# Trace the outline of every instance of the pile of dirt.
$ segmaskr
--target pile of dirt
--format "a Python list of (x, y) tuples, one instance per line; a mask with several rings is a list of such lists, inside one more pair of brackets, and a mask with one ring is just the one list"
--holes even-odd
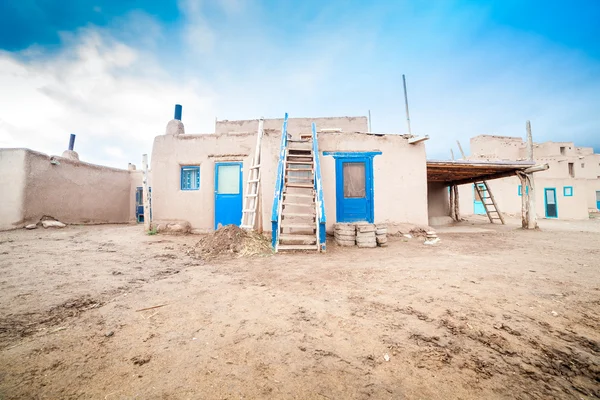
[(202, 238), (196, 245), (194, 249), (195, 254), (204, 258), (211, 258), (228, 255), (235, 255), (238, 257), (260, 255), (272, 255), (273, 251), (269, 240), (261, 234), (253, 231), (246, 231), (234, 225), (228, 225), (219, 228), (218, 230)]

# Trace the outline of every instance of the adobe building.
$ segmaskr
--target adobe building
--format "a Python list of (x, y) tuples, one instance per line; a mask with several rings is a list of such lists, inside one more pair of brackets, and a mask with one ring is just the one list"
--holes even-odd
[[(572, 219), (589, 219), (589, 212), (597, 212), (600, 207), (600, 154), (594, 154), (593, 148), (576, 147), (573, 142), (546, 142), (533, 145), (533, 155), (536, 163), (549, 164), (549, 169), (535, 173), (535, 186), (536, 210), (538, 217), (545, 218)], [(466, 159), (471, 160), (498, 161), (503, 160), (527, 160), (527, 146), (523, 139), (516, 137), (481, 135), (470, 139), (471, 155)], [(490, 188), (502, 212), (509, 214), (520, 214), (522, 192), (520, 180), (515, 176), (490, 182)], [(460, 207), (463, 215), (486, 214), (481, 201), (473, 185), (462, 185), (460, 189)]]
[[(316, 125), (322, 192), (327, 232), (332, 232), (334, 223), (361, 221), (385, 223), (391, 231), (405, 223), (426, 226), (428, 222), (426, 158), (424, 141), (415, 141), (412, 136), (393, 134), (372, 134), (368, 132), (368, 122), (366, 117), (288, 118), (286, 130), (291, 142), (301, 140), (301, 135), (311, 135), (312, 123)], [(259, 119), (239, 121), (216, 121), (215, 133), (201, 134), (186, 134), (182, 125), (175, 129), (171, 120), (165, 134), (155, 138), (151, 160), (153, 175), (152, 213), (154, 221), (188, 221), (195, 230), (208, 233), (222, 225), (233, 223), (239, 225), (242, 218), (243, 195), (251, 169), (259, 132)], [(260, 143), (260, 188), (256, 229), (272, 231), (273, 206), (278, 177), (284, 119), (267, 119), (263, 121), (262, 137)], [(312, 161), (304, 163), (310, 168), (299, 168), (294, 173), (299, 177), (302, 171), (312, 169)], [(299, 205), (299, 199), (292, 204)]]
[(131, 164), (128, 170), (97, 165), (80, 161), (77, 153), (72, 150), (65, 151), (62, 156), (51, 156), (27, 149), (0, 149), (0, 186), (4, 189), (0, 190), (0, 230), (14, 229), (37, 223), (44, 217), (50, 217), (67, 224), (86, 224), (127, 223), (136, 221), (140, 216), (136, 214), (136, 194), (141, 187), (142, 175)]

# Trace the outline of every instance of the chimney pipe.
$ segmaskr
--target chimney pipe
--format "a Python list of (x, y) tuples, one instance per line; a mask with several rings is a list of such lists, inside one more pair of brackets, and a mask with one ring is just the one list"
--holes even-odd
[(70, 134), (70, 138), (68, 150), (71, 151), (75, 150), (74, 149), (74, 146), (76, 135), (74, 134)]
[(180, 104), (176, 104), (175, 107), (174, 119), (176, 120), (180, 120), (181, 122), (182, 114), (182, 107)]

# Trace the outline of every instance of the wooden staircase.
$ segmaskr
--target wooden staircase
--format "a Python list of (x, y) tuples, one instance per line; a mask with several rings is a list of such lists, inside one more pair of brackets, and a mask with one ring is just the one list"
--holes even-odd
[(300, 140), (289, 139), (284, 168), (284, 181), (282, 197), (278, 240), (276, 247), (276, 251), (289, 250), (319, 250), (317, 230), (315, 178), (314, 163), (314, 156), (312, 148), (312, 137), (308, 135), (303, 135)]
[(505, 224), (504, 219), (498, 208), (493, 196), (486, 181), (482, 181), (478, 182), (475, 182), (475, 188), (483, 205), (491, 224), (498, 220), (503, 224)]
[(322, 252), (326, 251), (326, 219), (323, 196), (316, 125), (312, 122), (312, 133), (303, 134), (298, 138), (293, 138), (287, 133), (288, 116), (286, 112), (283, 124), (277, 174), (271, 219), (272, 229), (272, 245), (275, 251), (309, 250)]

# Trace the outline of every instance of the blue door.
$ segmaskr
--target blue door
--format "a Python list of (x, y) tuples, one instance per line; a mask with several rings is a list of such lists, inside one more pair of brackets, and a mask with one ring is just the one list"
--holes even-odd
[(556, 195), (556, 190), (553, 188), (545, 188), (544, 196), (545, 202), (545, 214), (546, 218), (558, 218), (557, 202)]
[[(474, 196), (474, 214), (483, 215), (487, 214), (486, 213), (485, 208), (483, 204), (483, 199), (480, 198), (479, 193), (475, 188), (475, 186), (473, 186)], [(487, 191), (485, 190), (485, 186), (482, 184), (478, 184), (479, 188), (481, 192), (484, 197), (487, 197)]]
[(600, 210), (600, 191), (596, 191), (596, 197), (597, 209)]
[(238, 162), (215, 163), (215, 230), (221, 226), (230, 225), (240, 225), (242, 217), (242, 206), (243, 202), (242, 193), (242, 163)]
[(342, 223), (366, 221), (372, 223), (374, 222), (373, 179), (372, 157), (357, 157), (341, 158), (336, 158), (336, 215), (337, 221)]

